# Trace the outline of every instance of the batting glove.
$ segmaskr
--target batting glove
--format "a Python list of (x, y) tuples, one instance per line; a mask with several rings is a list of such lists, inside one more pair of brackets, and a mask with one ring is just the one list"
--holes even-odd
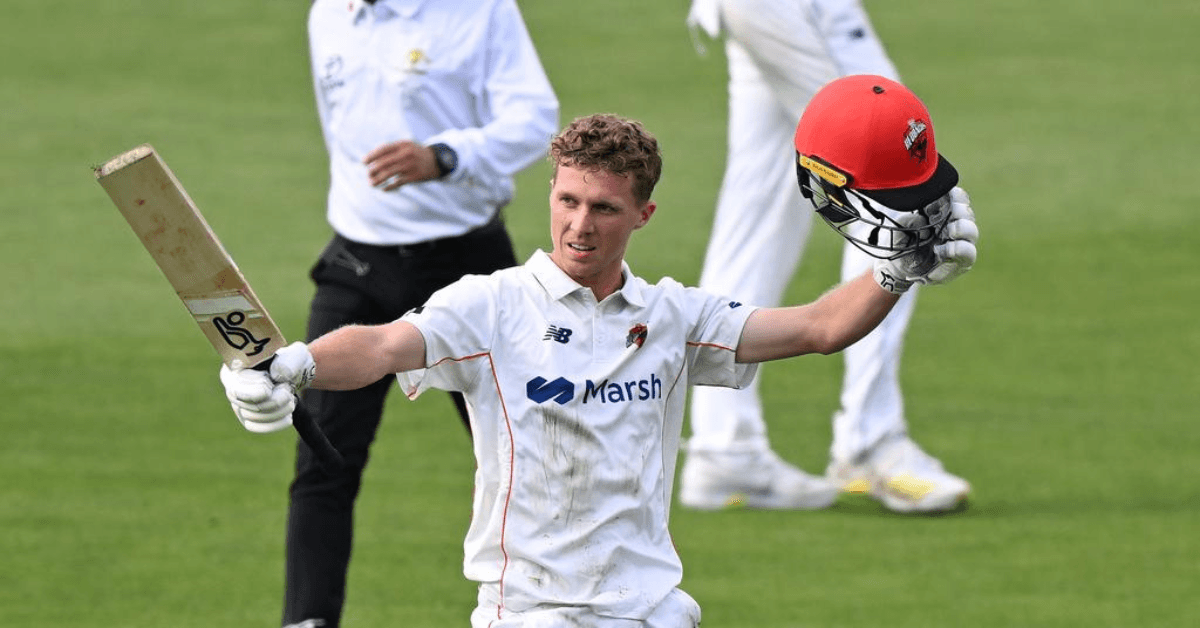
[(979, 233), (969, 197), (965, 190), (955, 187), (950, 193), (950, 218), (944, 235), (933, 248), (937, 261), (936, 266), (924, 276), (918, 279), (918, 283), (929, 284), (940, 284), (948, 282), (970, 270), (977, 259), (977, 244)]
[[(891, 260), (880, 260), (875, 264), (874, 277), (881, 287), (895, 294), (902, 294), (915, 284), (941, 284), (946, 283), (970, 270), (977, 258), (976, 244), (979, 234), (968, 194), (961, 188), (955, 186), (947, 196), (950, 215), (943, 233), (931, 247), (925, 247)], [(901, 219), (915, 224), (921, 218), (916, 214), (910, 214)]]
[(297, 393), (303, 391), (309, 384), (315, 375), (316, 367), (313, 357), (306, 344), (302, 342), (294, 342), (276, 352), (269, 368), (271, 379), (277, 382), (285, 382), (291, 384)]
[(286, 382), (277, 382), (266, 372), (243, 368), (236, 360), (232, 366), (221, 365), (220, 378), (234, 413), (245, 429), (257, 433), (268, 433), (284, 429), (292, 424), (292, 415), (296, 401), (293, 384)]

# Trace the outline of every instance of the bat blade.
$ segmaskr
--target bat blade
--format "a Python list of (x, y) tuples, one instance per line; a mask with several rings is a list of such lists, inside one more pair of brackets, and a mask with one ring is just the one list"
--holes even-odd
[(150, 145), (142, 145), (115, 157), (95, 170), (96, 177), (159, 267), (214, 348), (226, 364), (239, 359), (247, 366), (254, 366), (266, 360), (286, 344), (284, 338), (235, 263), (166, 163)]
[[(114, 157), (93, 171), (97, 179), (152, 257), (210, 343), (227, 365), (238, 359), (247, 367), (265, 368), (276, 352), (286, 345), (285, 338), (201, 213), (174, 174), (152, 146), (144, 144)], [(298, 402), (293, 415), (293, 426), (328, 471), (343, 467), (343, 459)]]

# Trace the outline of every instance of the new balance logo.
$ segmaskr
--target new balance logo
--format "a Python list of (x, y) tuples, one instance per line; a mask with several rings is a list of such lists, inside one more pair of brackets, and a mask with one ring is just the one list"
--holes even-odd
[(568, 328), (562, 328), (552, 325), (547, 330), (542, 340), (552, 340), (564, 344), (568, 343), (573, 332)]
[(731, 308), (731, 309), (735, 309), (743, 305), (741, 304), (743, 303), (736, 301), (730, 301), (727, 306)]

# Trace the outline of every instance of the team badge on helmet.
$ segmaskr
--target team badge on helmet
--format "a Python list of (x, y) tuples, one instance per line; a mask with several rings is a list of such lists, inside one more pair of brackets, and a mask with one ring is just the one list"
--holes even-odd
[(925, 132), (929, 126), (920, 119), (910, 119), (908, 122), (908, 130), (904, 138), (904, 144), (910, 156), (920, 162), (924, 162), (927, 154), (928, 140)]

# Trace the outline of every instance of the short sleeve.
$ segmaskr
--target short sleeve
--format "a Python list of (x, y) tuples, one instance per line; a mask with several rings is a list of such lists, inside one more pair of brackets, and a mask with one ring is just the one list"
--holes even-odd
[(757, 363), (736, 363), (736, 351), (746, 322), (756, 308), (728, 298), (717, 296), (695, 288), (687, 288), (685, 292), (685, 311), (696, 313), (695, 323), (689, 335), (687, 357), (688, 362), (689, 384), (742, 388), (752, 381), (757, 371)]
[(472, 359), (490, 351), (494, 336), (497, 306), (494, 291), (484, 277), (468, 276), (434, 293), (425, 304), (405, 314), (401, 319), (413, 324), (423, 336), (426, 350), (426, 368), (398, 373), (397, 380), (407, 396), (414, 399), (429, 388), (451, 391), (467, 391), (478, 378), (479, 360)]

